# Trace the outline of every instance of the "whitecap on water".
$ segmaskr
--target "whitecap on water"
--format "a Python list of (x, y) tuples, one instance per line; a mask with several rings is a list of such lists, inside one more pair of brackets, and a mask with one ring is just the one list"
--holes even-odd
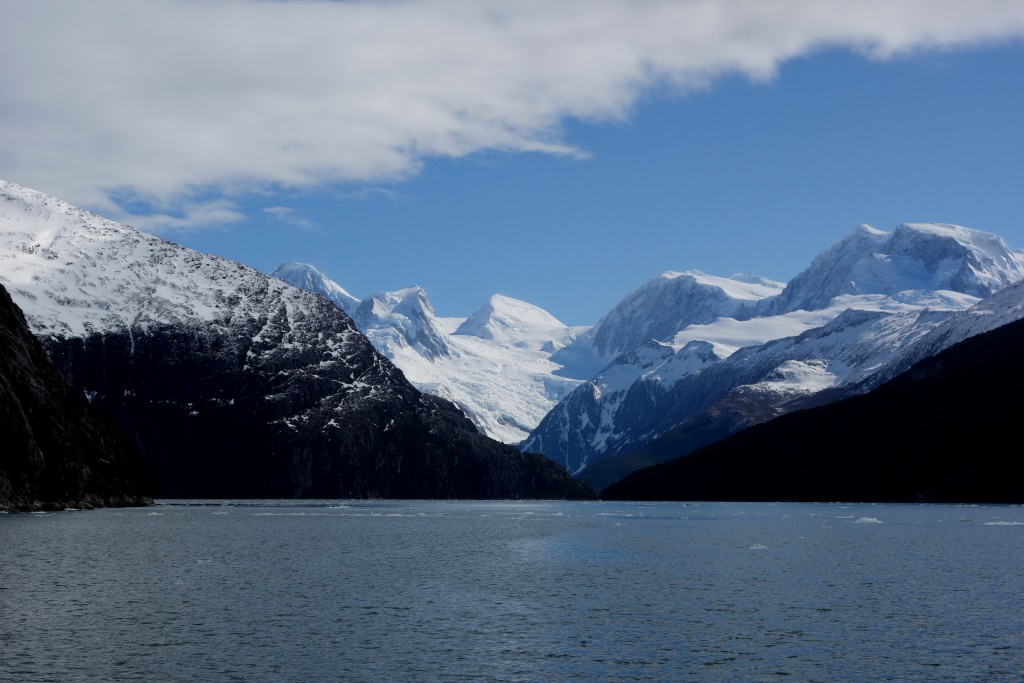
[(859, 524), (863, 524), (867, 523), (874, 524), (878, 524), (883, 523), (878, 518), (870, 517), (861, 517), (856, 520), (852, 523)]

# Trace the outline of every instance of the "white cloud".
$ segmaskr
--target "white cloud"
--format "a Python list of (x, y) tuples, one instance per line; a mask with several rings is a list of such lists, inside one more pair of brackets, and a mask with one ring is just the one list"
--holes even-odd
[(770, 78), (781, 62), (825, 46), (846, 46), (878, 60), (909, 51), (970, 45), (1024, 35), (1024, 4), (1019, 0), (571, 0), (408, 0), (335, 2), (326, 0), (92, 0), (88, 2), (0, 0), (0, 176), (87, 206), (127, 215), (114, 198), (127, 195), (150, 204), (159, 215), (136, 218), (156, 229), (180, 229), (240, 217), (230, 202), (188, 205), (198, 193), (225, 197), (264, 189), (317, 187), (326, 183), (395, 181), (415, 174), (430, 156), (459, 157), (483, 150), (581, 155), (559, 135), (565, 119), (624, 120), (640, 95), (659, 88), (680, 91), (704, 87), (724, 72)]
[(303, 217), (294, 208), (279, 206), (263, 208), (263, 212), (273, 215), (279, 220), (287, 225), (305, 230), (312, 230), (318, 227), (316, 223), (308, 219)]
[(112, 200), (104, 199), (103, 204), (108, 207), (105, 212), (107, 217), (149, 232), (172, 235), (186, 233), (214, 226), (221, 226), (245, 220), (245, 215), (237, 209), (234, 203), (226, 199), (219, 199), (202, 202), (184, 201), (177, 202), (172, 213), (157, 212), (146, 214), (138, 214), (130, 212)]

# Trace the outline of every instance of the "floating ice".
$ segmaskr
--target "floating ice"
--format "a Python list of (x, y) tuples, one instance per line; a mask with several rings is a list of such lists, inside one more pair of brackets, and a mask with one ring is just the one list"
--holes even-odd
[(883, 523), (878, 518), (870, 517), (861, 517), (854, 521), (855, 524), (862, 524), (867, 523), (878, 524)]

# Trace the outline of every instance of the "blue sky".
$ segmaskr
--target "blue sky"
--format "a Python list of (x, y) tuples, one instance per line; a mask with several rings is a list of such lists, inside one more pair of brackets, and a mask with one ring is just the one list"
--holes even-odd
[[(135, 5), (159, 5), (176, 35), (195, 30), (196, 65), (177, 51), (164, 60), (149, 55), (162, 38), (148, 34), (81, 67), (76, 61), (48, 64), (29, 37), (44, 34), (42, 15), (24, 15), (23, 42), (0, 40), (0, 58), (36, 66), (0, 82), (0, 176), (266, 272), (283, 259), (310, 262), (357, 296), (419, 283), (440, 315), (467, 315), (495, 292), (539, 304), (568, 324), (591, 324), (627, 292), (658, 272), (694, 268), (720, 276), (747, 271), (786, 281), (861, 221), (886, 230), (903, 221), (950, 222), (999, 233), (1016, 248), (1024, 248), (1024, 4), (993, 2), (961, 17), (957, 3), (882, 3), (866, 14), (823, 18), (807, 10), (822, 3), (775, 2), (791, 13), (782, 21), (750, 14), (750, 3), (722, 3), (722, 37), (701, 42), (711, 29), (649, 39), (650, 28), (668, 24), (658, 3), (605, 3), (608, 22), (580, 30), (587, 4), (547, 17), (542, 3), (524, 3), (499, 23), (461, 14), (441, 0), (354, 4), (339, 15), (336, 3), (255, 3), (238, 0), (193, 4), (156, 0), (128, 4), (103, 0), (98, 16), (69, 17), (66, 37), (85, 33), (75, 21), (121, 21), (120, 36), (137, 33)], [(355, 24), (365, 20), (398, 45), (417, 43), (406, 63), (376, 45), (331, 56), (346, 67), (320, 72), (309, 66), (318, 40), (297, 40), (249, 69), (246, 37), (260, 43), (288, 17), (310, 32), (325, 16)], [(194, 14), (205, 6), (254, 22), (251, 34), (198, 33)], [(444, 43), (419, 45), (427, 16), (437, 37), (483, 35), (462, 52)], [(144, 65), (99, 79), (100, 69), (125, 62), (125, 49)], [(513, 32), (501, 51), (487, 52), (518, 19), (530, 29)], [(296, 59), (270, 87), (261, 80), (287, 57)], [(319, 82), (326, 78), (351, 99), (342, 104)], [(439, 55), (439, 65), (408, 76), (426, 56)], [(548, 46), (547, 32), (532, 33), (537, 25), (556, 27), (562, 34)], [(638, 62), (608, 49), (621, 44), (641, 54)], [(617, 36), (624, 15), (637, 25)], [(71, 78), (93, 86), (75, 93)], [(62, 34), (47, 18), (45, 34)], [(880, 7), (905, 8), (889, 17)], [(264, 137), (280, 143), (260, 150)], [(533, 51), (549, 56), (531, 64)]]
[[(863, 222), (888, 231), (901, 222), (949, 222), (996, 232), (1016, 248), (1024, 248), (1024, 48), (1018, 43), (999, 48), (921, 55), (878, 64), (844, 51), (828, 51), (787, 63), (770, 83), (754, 83), (743, 77), (728, 78), (706, 91), (669, 99), (652, 97), (622, 124), (568, 123), (566, 139), (593, 155), (579, 160), (536, 154), (483, 153), (469, 158), (428, 160), (420, 176), (395, 184), (333, 188), (329, 191), (250, 198), (244, 205), (249, 221), (220, 231), (184, 236), (183, 244), (234, 258), (267, 271), (283, 259), (312, 263), (357, 296), (417, 283), (426, 289), (439, 315), (467, 315), (494, 292), (540, 304), (568, 324), (591, 324), (633, 287), (661, 271), (693, 268), (721, 276), (746, 271), (786, 281), (807, 265), (815, 254)], [(308, 227), (290, 225), (261, 209), (286, 204)]]

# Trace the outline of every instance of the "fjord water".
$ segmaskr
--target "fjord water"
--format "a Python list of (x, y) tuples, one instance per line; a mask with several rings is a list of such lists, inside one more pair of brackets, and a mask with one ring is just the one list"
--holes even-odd
[(534, 502), (206, 502), (202, 504), (165, 503), (149, 508), (0, 516), (0, 680), (7, 681), (701, 681), (1017, 681), (1024, 665), (1024, 507), (770, 504), (638, 504)]

